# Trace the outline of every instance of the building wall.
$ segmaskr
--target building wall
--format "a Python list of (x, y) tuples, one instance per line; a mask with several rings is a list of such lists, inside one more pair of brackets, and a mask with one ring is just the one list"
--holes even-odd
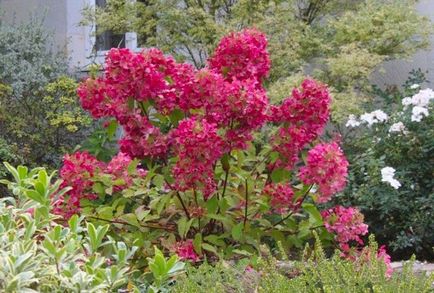
[(27, 19), (31, 16), (44, 17), (44, 25), (48, 32), (52, 33), (54, 38), (54, 45), (55, 49), (65, 52), (69, 59), (70, 69), (82, 69), (90, 62), (88, 58), (91, 54), (92, 46), (90, 38), (90, 32), (91, 28), (78, 25), (81, 19), (81, 10), (90, 0), (0, 0), (0, 13), (2, 20), (10, 24), (19, 23)]
[(44, 24), (47, 30), (54, 34), (53, 35), (55, 44), (59, 49), (64, 49), (66, 44), (66, 40), (67, 24), (65, 20), (67, 16), (66, 3), (67, 0), (0, 0), (0, 12), (2, 17), (2, 21), (12, 24), (15, 23), (19, 23), (26, 20), (31, 16), (44, 17)]

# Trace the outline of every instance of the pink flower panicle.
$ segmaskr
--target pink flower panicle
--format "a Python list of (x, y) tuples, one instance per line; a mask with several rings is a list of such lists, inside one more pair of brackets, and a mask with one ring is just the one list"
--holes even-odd
[(304, 184), (318, 184), (320, 196), (316, 201), (320, 203), (324, 203), (330, 200), (332, 195), (343, 190), (346, 185), (346, 179), (348, 172), (348, 166), (349, 164), (345, 156), (337, 143), (333, 142), (334, 143), (323, 143), (317, 145), (308, 152), (307, 159), (307, 165), (300, 168), (299, 177)]
[(243, 31), (236, 33), (231, 33), (229, 36), (223, 37), (216, 49), (213, 56), (208, 60), (210, 68), (223, 75), (227, 80), (231, 81), (237, 79), (242, 81), (248, 79), (254, 79), (260, 82), (263, 78), (267, 77), (271, 66), (269, 55), (267, 51), (267, 40), (265, 35), (261, 32), (255, 29), (244, 29)]
[(271, 184), (267, 185), (264, 189), (264, 194), (270, 197), (271, 199), (270, 203), (272, 208), (276, 213), (283, 214), (289, 211), (293, 211), (297, 210), (300, 206), (300, 201), (294, 201), (294, 193), (291, 184), (287, 183), (287, 184), (280, 183), (278, 184)]
[(295, 88), (292, 93), (292, 96), (285, 99), (280, 106), (272, 106), (270, 110), (270, 121), (283, 124), (278, 133), (273, 139), (274, 150), (280, 153), (280, 160), (276, 163), (280, 167), (292, 168), (294, 164), (298, 161), (299, 152), (310, 142), (319, 136), (322, 132), (328, 120), (330, 111), (329, 107), (331, 99), (326, 86), (310, 79), (303, 80), (300, 89)]
[(159, 128), (151, 124), (147, 118), (139, 113), (135, 113), (124, 117), (121, 121), (125, 135), (120, 139), (119, 143), (121, 151), (133, 158), (142, 158), (149, 157), (156, 158), (164, 156), (168, 150), (168, 139), (166, 135), (162, 134)]
[(135, 174), (139, 177), (144, 177), (148, 173), (144, 169), (138, 168), (134, 170), (134, 174), (129, 174), (128, 168), (132, 161), (131, 157), (124, 153), (120, 152), (107, 164), (105, 169), (105, 173), (113, 176), (113, 181), (122, 180), (123, 184), (114, 187), (116, 191), (120, 191), (125, 188), (132, 185)]
[(383, 261), (386, 267), (386, 275), (389, 279), (391, 277), (393, 273), (393, 269), (391, 265), (391, 258), (389, 254), (387, 253), (386, 248), (383, 244), (379, 249), (377, 253), (377, 259)]
[(174, 149), (175, 153), (178, 157), (178, 161), (172, 170), (173, 175), (175, 179), (175, 188), (179, 191), (184, 191), (191, 189), (201, 191), (206, 199), (214, 193), (216, 186), (214, 179), (213, 167), (216, 162), (223, 154), (223, 140), (217, 135), (217, 128), (215, 124), (209, 123), (204, 119), (200, 120), (195, 117), (192, 117), (181, 121), (176, 129), (172, 132), (171, 136), (173, 140)]
[(181, 260), (189, 260), (193, 262), (196, 262), (200, 260), (199, 256), (196, 253), (194, 249), (193, 242), (191, 239), (187, 239), (189, 240), (177, 242), (175, 246), (175, 251), (178, 256)]
[(60, 176), (63, 181), (60, 188), (71, 187), (72, 189), (66, 193), (67, 198), (62, 197), (53, 198), (53, 213), (65, 216), (65, 218), (69, 218), (74, 214), (78, 213), (80, 208), (80, 201), (83, 199), (94, 199), (98, 196), (91, 191), (93, 185), (92, 178), (97, 170), (103, 165), (93, 156), (86, 152), (77, 152), (70, 155), (65, 155), (63, 161), (63, 166), (60, 171)]
[(359, 210), (351, 207), (347, 208), (340, 206), (336, 206), (336, 207), (320, 212), (324, 220), (324, 225), (328, 232), (336, 234), (336, 237), (335, 237), (339, 244), (341, 249), (345, 252), (350, 251), (349, 242), (354, 241), (358, 244), (362, 245), (364, 244), (361, 236), (368, 234), (368, 226), (363, 222), (364, 220), (363, 214), (361, 214)]
[(99, 196), (93, 192), (92, 188), (96, 180), (98, 180), (98, 175), (102, 174), (111, 175), (114, 182), (121, 179), (123, 183), (114, 187), (114, 191), (120, 191), (131, 186), (134, 178), (146, 176), (147, 172), (141, 168), (137, 168), (133, 173), (129, 174), (128, 167), (132, 161), (129, 156), (121, 152), (116, 155), (108, 164), (99, 161), (93, 156), (86, 152), (77, 152), (70, 155), (64, 155), (63, 165), (60, 171), (60, 177), (63, 181), (60, 188), (70, 187), (73, 188), (63, 196), (58, 196), (53, 199), (53, 213), (65, 216), (68, 220), (72, 215), (80, 213), (81, 199), (95, 200)]

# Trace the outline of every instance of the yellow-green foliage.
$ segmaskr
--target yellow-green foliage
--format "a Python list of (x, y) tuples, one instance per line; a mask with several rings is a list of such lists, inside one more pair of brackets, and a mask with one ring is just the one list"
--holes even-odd
[(141, 46), (156, 46), (180, 59), (186, 59), (198, 67), (204, 66), (208, 55), (212, 51), (220, 37), (230, 31), (249, 26), (255, 26), (267, 34), (269, 41), (269, 48), (273, 65), (267, 85), (273, 89), (284, 88), (288, 78), (296, 74), (311, 75), (334, 87), (335, 101), (333, 108), (333, 121), (339, 122), (358, 109), (363, 99), (367, 97), (367, 87), (370, 75), (385, 60), (396, 58), (408, 57), (418, 49), (426, 46), (433, 27), (429, 20), (417, 14), (414, 0), (280, 0), (233, 0), (229, 1), (209, 0), (194, 1), (188, 0), (148, 0), (146, 5), (123, 0), (109, 0), (105, 9), (85, 9), (83, 23), (97, 22), (99, 34), (107, 29), (119, 32), (136, 31), (142, 38)]
[(53, 41), (49, 34), (45, 31), (42, 20), (31, 19), (27, 22), (11, 26), (6, 24), (0, 24), (0, 138), (16, 149), (19, 157), (25, 158), (25, 162), (29, 164), (48, 165), (52, 166), (59, 162), (65, 151), (71, 151), (83, 137), (83, 132), (90, 121), (80, 108), (75, 91), (77, 84), (74, 80), (65, 76), (67, 68), (66, 58), (60, 53), (54, 53), (49, 50)]
[(77, 102), (77, 97), (76, 93), (77, 83), (72, 79), (65, 76), (61, 76), (55, 81), (49, 84), (45, 87), (46, 95), (43, 99), (46, 109), (46, 118), (50, 125), (57, 129), (63, 127), (70, 132), (77, 132), (80, 127), (84, 126), (88, 126), (91, 124), (91, 120), (89, 116), (85, 114)]
[(267, 256), (259, 259), (253, 269), (246, 268), (246, 262), (235, 265), (224, 263), (218, 263), (213, 267), (207, 263), (195, 268), (189, 268), (185, 277), (177, 280), (172, 292), (261, 292), (265, 293), (286, 292), (308, 292), (343, 293), (350, 292), (363, 293), (367, 292), (380, 293), (386, 292), (407, 293), (413, 292), (424, 293), (432, 292), (432, 283), (434, 279), (434, 273), (429, 276), (422, 275), (415, 275), (412, 270), (414, 259), (404, 265), (403, 271), (394, 273), (391, 277), (386, 277), (386, 266), (382, 260), (377, 259), (378, 246), (371, 236), (369, 247), (365, 248), (366, 258), (362, 258), (358, 261), (353, 261), (342, 259), (338, 250), (331, 258), (327, 258), (317, 237), (316, 245), (312, 248), (307, 245), (302, 260), (290, 263), (286, 262), (284, 266), (273, 257)]

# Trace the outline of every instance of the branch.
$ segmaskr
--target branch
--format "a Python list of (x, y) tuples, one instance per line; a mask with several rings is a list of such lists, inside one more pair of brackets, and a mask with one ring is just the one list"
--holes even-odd
[(188, 220), (190, 220), (190, 215), (180, 195), (178, 191), (176, 191), (176, 195), (180, 202), (185, 213)]
[[(138, 227), (137, 226), (123, 221), (115, 220), (109, 220), (93, 216), (88, 216), (88, 218), (92, 218), (93, 219), (107, 222), (111, 224), (119, 224), (126, 225), (134, 227)], [(169, 231), (175, 231), (175, 229), (173, 228), (165, 227), (157, 225), (147, 225), (139, 224), (140, 227), (146, 228), (159, 229)]]
[[(273, 223), (272, 227), (267, 228), (265, 231), (267, 231), (271, 229), (287, 220), (287, 219), (293, 215), (293, 211), (289, 211), (291, 212), (285, 217), (280, 220), (274, 224)], [(311, 185), (305, 193), (302, 198), (299, 205), (301, 206), (304, 201), (309, 193), (313, 185)]]
[(243, 225), (245, 230), (246, 223), (247, 221), (248, 209), (248, 183), (246, 178), (245, 183), (245, 209), (244, 220)]

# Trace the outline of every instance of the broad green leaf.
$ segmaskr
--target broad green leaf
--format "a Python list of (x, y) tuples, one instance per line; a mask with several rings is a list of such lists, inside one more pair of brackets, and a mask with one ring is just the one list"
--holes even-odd
[(217, 255), (218, 253), (217, 254), (217, 249), (213, 246), (207, 243), (202, 243), (202, 247), (203, 249), (211, 252)]
[(291, 178), (291, 174), (288, 170), (281, 168), (280, 168), (273, 170), (273, 172), (271, 174), (271, 178), (274, 183), (278, 183), (289, 180)]
[(240, 241), (242, 239), (243, 233), (243, 223), (241, 222), (239, 223), (233, 227), (231, 232), (232, 236), (236, 241)]

